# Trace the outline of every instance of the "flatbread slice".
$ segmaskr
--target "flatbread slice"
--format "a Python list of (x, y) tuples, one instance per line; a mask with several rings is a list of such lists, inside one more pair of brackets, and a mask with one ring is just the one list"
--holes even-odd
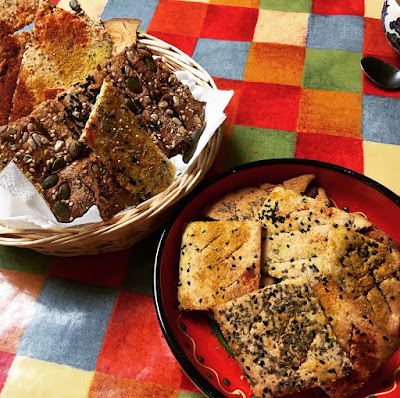
[(183, 233), (179, 269), (178, 300), (182, 309), (195, 310), (208, 310), (218, 304), (234, 299), (259, 288), (260, 274), (261, 225), (253, 221), (210, 221), (208, 222), (193, 222), (188, 224)]
[(49, 0), (41, 0), (35, 16), (35, 25), (32, 30), (31, 39), (24, 54), (13, 100), (13, 105), (10, 120), (14, 121), (24, 116), (29, 115), (36, 105), (45, 100), (45, 89), (53, 89), (68, 88), (77, 82), (84, 79), (91, 71), (95, 70), (98, 64), (102, 64), (112, 56), (112, 40), (102, 25), (91, 20), (82, 12), (75, 14), (56, 7)]
[(330, 206), (323, 200), (302, 195), (292, 190), (286, 189), (282, 187), (276, 187), (271, 193), (263, 205), (259, 213), (259, 218), (263, 223), (263, 227), (267, 230), (269, 235), (278, 234), (282, 232), (299, 231), (308, 232), (313, 226), (330, 224), (334, 223), (359, 230), (368, 229), (372, 224), (359, 214), (349, 213), (339, 209)]
[(104, 82), (80, 140), (91, 147), (95, 154), (113, 171), (118, 182), (130, 192), (137, 195), (141, 200), (145, 200), (163, 191), (172, 183), (175, 173), (175, 166), (154, 143), (147, 133), (142, 129), (134, 116), (124, 103), (121, 91), (110, 82)]
[(8, 119), (10, 115), (12, 104), (12, 100), (17, 82), (18, 75), (23, 53), (25, 49), (25, 46), (29, 38), (29, 34), (28, 31), (5, 36), (0, 39), (0, 94), (1, 98), (0, 105), (0, 125), (4, 125), (8, 123)]
[(313, 174), (305, 174), (307, 175), (303, 175), (296, 177), (292, 178), (283, 182), (283, 188), (288, 189), (290, 189), (300, 194), (304, 195), (308, 187), (315, 177)]
[(247, 295), (214, 308), (214, 316), (229, 344), (236, 354), (236, 359), (247, 377), (255, 395), (266, 398), (285, 395), (297, 391), (318, 386), (323, 386), (328, 382), (347, 375), (351, 364), (335, 336), (312, 290), (303, 278), (299, 278), (263, 288)]
[(112, 55), (114, 56), (118, 54), (124, 50), (131, 45), (136, 43), (137, 35), (137, 31), (141, 22), (141, 19), (123, 18), (114, 18), (103, 22), (105, 28), (111, 37), (113, 42), (113, 46)]
[(380, 328), (369, 318), (368, 314), (361, 312), (360, 308), (354, 300), (344, 292), (342, 288), (331, 278), (325, 278), (312, 287), (328, 319), (338, 340), (351, 360), (353, 367), (348, 377), (329, 382), (322, 387), (327, 394), (332, 397), (345, 398), (350, 397), (367, 382), (373, 373), (391, 356), (395, 353), (400, 346), (400, 339), (386, 334), (385, 330)]
[(13, 33), (19, 30), (33, 21), (35, 16), (35, 12), (38, 4), (38, 0), (10, 0), (6, 1), (2, 1), (0, 4), (0, 38)]
[(247, 220), (257, 220), (260, 208), (265, 201), (268, 195), (265, 190), (252, 187), (245, 187), (229, 193), (223, 196), (209, 206), (203, 211), (203, 215), (215, 220), (236, 220), (240, 221)]

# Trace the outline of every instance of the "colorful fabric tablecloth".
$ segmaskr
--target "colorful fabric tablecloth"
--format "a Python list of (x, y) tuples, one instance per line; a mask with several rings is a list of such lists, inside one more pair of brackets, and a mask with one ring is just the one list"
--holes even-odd
[[(197, 1), (147, 0), (82, 1), (83, 8), (105, 20), (116, 17), (141, 18), (140, 29), (171, 43), (190, 55), (212, 75), (219, 89), (235, 89), (234, 97), (228, 107), (222, 147), (209, 175), (252, 160), (285, 157), (309, 158), (335, 163), (366, 174), (400, 194), (400, 91), (388, 92), (378, 88), (362, 75), (360, 61), (363, 55), (376, 55), (400, 67), (400, 57), (391, 49), (384, 36), (380, 20), (382, 0), (201, 0)], [(159, 232), (128, 250), (104, 255), (73, 258), (60, 258), (41, 255), (29, 250), (0, 247), (0, 398), (94, 397), (186, 398), (202, 396), (180, 369), (161, 333), (153, 306), (152, 289), (153, 264)], [(395, 390), (390, 397), (400, 396), (393, 371), (400, 365), (400, 355), (396, 355), (375, 377), (376, 391)]]

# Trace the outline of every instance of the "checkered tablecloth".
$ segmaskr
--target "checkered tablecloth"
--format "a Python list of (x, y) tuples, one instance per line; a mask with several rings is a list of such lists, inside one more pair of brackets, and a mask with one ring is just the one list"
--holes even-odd
[[(400, 92), (386, 92), (376, 87), (362, 76), (360, 61), (363, 55), (376, 55), (400, 67), (400, 58), (386, 42), (380, 20), (382, 0), (202, 0), (196, 1), (146, 0), (81, 1), (93, 17), (101, 15), (103, 20), (118, 17), (141, 18), (140, 29), (171, 43), (189, 54), (211, 74), (220, 89), (234, 89), (235, 93), (228, 107), (222, 146), (210, 174), (253, 160), (283, 157), (309, 158), (335, 163), (366, 174), (400, 194)], [(159, 232), (128, 250), (105, 255), (71, 258), (44, 256), (28, 250), (0, 247), (0, 398), (92, 397), (189, 398), (202, 396), (181, 370), (162, 336), (153, 307), (152, 290), (152, 270)], [(386, 365), (390, 371), (376, 375), (377, 392), (393, 388), (393, 370), (400, 365), (399, 354)]]

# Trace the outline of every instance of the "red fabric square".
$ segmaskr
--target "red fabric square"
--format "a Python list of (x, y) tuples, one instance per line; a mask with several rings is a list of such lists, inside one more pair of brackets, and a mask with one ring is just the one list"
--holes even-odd
[(229, 145), (233, 129), (240, 103), (241, 92), (243, 84), (242, 81), (219, 78), (213, 78), (219, 90), (234, 90), (234, 94), (224, 112), (226, 114), (226, 118), (223, 124), (224, 136), (223, 134), (221, 145), (217, 156), (207, 175), (209, 177), (221, 172), (225, 170), (226, 162), (229, 150)]
[(182, 372), (163, 336), (156, 317), (152, 296), (121, 290), (118, 295), (98, 359), (96, 370), (104, 373), (127, 378), (132, 378), (139, 381), (146, 381), (177, 388), (181, 385)]
[[(400, 98), (400, 90), (389, 90), (382, 88), (374, 83), (363, 73), (363, 94), (368, 94), (382, 96), (391, 97), (395, 97)], [(393, 57), (380, 56), (381, 59), (394, 65), (400, 69), (400, 59), (397, 55)], [(365, 54), (368, 56), (373, 54)]]
[(131, 253), (131, 249), (121, 251), (103, 254), (87, 256), (81, 256), (76, 258), (62, 257), (55, 257), (54, 261), (49, 272), (49, 277), (58, 277), (68, 279), (99, 285), (118, 288), (122, 286), (122, 283), (125, 276)]
[(192, 55), (197, 42), (197, 37), (186, 36), (178, 34), (164, 33), (166, 32), (149, 31), (148, 29), (147, 33), (156, 37), (176, 47), (182, 51), (190, 56)]
[(301, 87), (265, 83), (243, 82), (240, 98), (240, 104), (235, 124), (290, 131), (295, 131), (297, 120), (301, 91)]
[(386, 38), (383, 29), (381, 19), (365, 18), (364, 23), (364, 47), (363, 51), (364, 55), (368, 55), (394, 57), (398, 57), (398, 55), (394, 49), (391, 46)]
[(364, 0), (336, 0), (332, 1), (322, 0), (314, 0), (313, 3), (312, 12), (316, 14), (331, 15), (351, 15), (364, 16)]
[(255, 27), (257, 22), (258, 14), (258, 9), (254, 8), (240, 7), (217, 5), (209, 5), (200, 35), (199, 37), (223, 40), (242, 41), (252, 41)]
[(160, 0), (152, 19), (148, 27), (148, 31), (165, 32), (175, 34), (178, 30), (181, 35), (193, 36), (198, 37), (202, 27), (208, 4), (182, 1), (164, 0)]
[(296, 158), (305, 158), (323, 161), (339, 165), (353, 170), (358, 172), (363, 173), (363, 157), (362, 140), (354, 138), (336, 136), (313, 133), (298, 133), (297, 137), (295, 155)]
[(1, 392), (7, 377), (9, 369), (10, 368), (15, 356), (15, 354), (9, 353), (4, 351), (0, 351), (0, 392)]

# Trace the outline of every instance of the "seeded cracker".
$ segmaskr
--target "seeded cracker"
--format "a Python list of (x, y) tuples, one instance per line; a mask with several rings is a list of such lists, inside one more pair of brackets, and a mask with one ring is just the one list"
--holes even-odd
[(342, 378), (322, 386), (325, 392), (332, 398), (348, 398), (352, 396), (356, 390), (362, 387), (375, 371), (390, 357), (395, 353), (400, 346), (400, 339), (389, 335), (372, 321), (367, 314), (363, 313), (351, 297), (347, 295), (332, 278), (324, 278), (313, 288), (319, 300), (338, 340), (351, 360), (353, 367), (348, 377)]
[(337, 340), (313, 292), (302, 278), (269, 286), (214, 308), (215, 318), (234, 352), (237, 361), (248, 379), (256, 398), (267, 398), (286, 395), (299, 390), (320, 386), (347, 374), (352, 365)]
[(140, 43), (131, 46), (113, 58), (106, 64), (105, 69), (108, 75), (124, 92), (126, 102), (130, 109), (147, 128), (153, 140), (167, 156), (171, 157), (179, 153), (184, 154), (188, 151), (192, 142), (192, 133), (205, 126), (204, 111), (205, 103), (194, 99), (188, 87), (182, 84), (165, 64), (158, 59), (154, 59), (151, 49)]
[(112, 43), (108, 34), (102, 25), (91, 20), (81, 11), (77, 14), (55, 7), (49, 0), (41, 0), (35, 16), (35, 24), (32, 30), (31, 39), (23, 56), (21, 67), (13, 100), (13, 106), (11, 114), (11, 121), (15, 121), (21, 117), (29, 115), (36, 105), (45, 100), (44, 89), (54, 89), (67, 88), (86, 77), (91, 71), (95, 70), (98, 64), (102, 64), (111, 57), (112, 49)]
[(35, 11), (38, 4), (38, 0), (9, 0), (7, 1), (2, 1), (0, 4), (0, 37), (10, 34), (17, 31), (25, 26), (29, 24), (33, 21), (35, 15)]
[(90, 117), (80, 139), (94, 151), (114, 174), (118, 182), (129, 191), (136, 195), (142, 200), (152, 197), (165, 189), (172, 183), (175, 173), (175, 168), (173, 164), (158, 148), (151, 139), (141, 127), (132, 113), (123, 102), (121, 91), (110, 82), (104, 82), (96, 103), (92, 110)]
[(11, 35), (7, 35), (1, 38), (0, 39), (0, 93), (1, 97), (0, 108), (0, 125), (4, 125), (8, 123), (8, 119), (12, 108), (12, 99), (16, 85), (21, 62), (26, 43), (29, 37), (29, 32), (22, 32)]
[(187, 225), (183, 233), (179, 266), (178, 300), (181, 308), (192, 310), (208, 310), (215, 305), (231, 300), (259, 288), (260, 274), (260, 255), (261, 227), (259, 223), (247, 221), (211, 221), (209, 222), (193, 222)]
[(227, 194), (223, 196), (203, 210), (203, 215), (215, 220), (236, 220), (240, 221), (249, 220), (256, 220), (258, 217), (258, 212), (268, 195), (264, 190), (252, 187), (245, 187)]
[(102, 23), (111, 37), (113, 42), (113, 47), (112, 56), (116, 55), (124, 50), (131, 45), (136, 43), (137, 35), (137, 30), (141, 22), (140, 19), (126, 18), (113, 18)]

